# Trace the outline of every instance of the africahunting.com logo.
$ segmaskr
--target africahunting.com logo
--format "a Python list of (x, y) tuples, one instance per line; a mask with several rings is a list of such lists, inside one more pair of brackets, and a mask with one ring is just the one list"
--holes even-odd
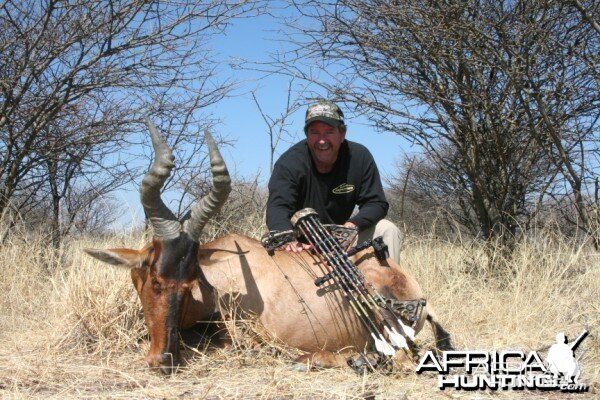
[(579, 382), (581, 371), (579, 364), (575, 356), (575, 351), (589, 333), (585, 330), (578, 338), (569, 343), (564, 333), (557, 333), (556, 342), (549, 349), (545, 362), (535, 350), (527, 353), (518, 350), (494, 351), (490, 352), (473, 350), (463, 351), (444, 351), (438, 357), (433, 351), (428, 351), (421, 359), (416, 369), (417, 374), (429, 371), (438, 372), (438, 385), (441, 390), (452, 388), (459, 390), (521, 390), (525, 389), (550, 391), (557, 390), (564, 392), (584, 392), (588, 390), (588, 386)]

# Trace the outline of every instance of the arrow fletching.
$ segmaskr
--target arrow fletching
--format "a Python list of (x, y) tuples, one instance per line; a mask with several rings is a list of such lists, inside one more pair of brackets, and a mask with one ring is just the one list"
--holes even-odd
[(373, 333), (371, 333), (372, 338), (373, 337), (375, 345), (376, 350), (380, 353), (388, 356), (392, 356), (396, 354), (393, 348), (383, 337), (377, 338), (377, 336)]
[(416, 339), (415, 338), (415, 330), (411, 327), (403, 323), (399, 317), (397, 320), (404, 333), (406, 334), (406, 336), (412, 340)]
[(397, 348), (404, 348), (408, 349), (408, 345), (406, 339), (393, 328), (390, 330), (387, 326), (383, 329), (385, 329), (392, 344), (393, 345)]

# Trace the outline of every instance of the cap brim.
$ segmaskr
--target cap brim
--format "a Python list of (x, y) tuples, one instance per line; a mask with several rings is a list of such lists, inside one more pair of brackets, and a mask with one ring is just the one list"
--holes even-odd
[(320, 121), (328, 124), (334, 127), (338, 127), (343, 123), (340, 121), (329, 117), (323, 116), (315, 116), (315, 117), (308, 119), (305, 123), (304, 131), (306, 132), (310, 124), (316, 121)]

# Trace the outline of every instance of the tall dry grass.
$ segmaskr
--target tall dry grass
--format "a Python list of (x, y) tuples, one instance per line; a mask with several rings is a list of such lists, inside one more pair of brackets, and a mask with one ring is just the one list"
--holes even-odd
[[(58, 251), (52, 251), (33, 236), (14, 238), (0, 247), (0, 398), (276, 398), (427, 398), (448, 397), (485, 398), (533, 396), (537, 398), (593, 397), (600, 387), (600, 347), (598, 327), (600, 320), (600, 262), (598, 254), (587, 247), (577, 246), (564, 239), (539, 234), (518, 247), (511, 259), (497, 268), (488, 267), (490, 254), (479, 243), (466, 240), (454, 244), (431, 237), (409, 237), (404, 241), (403, 262), (416, 276), (428, 295), (439, 319), (452, 335), (457, 348), (544, 350), (552, 344), (556, 333), (562, 331), (573, 338), (585, 328), (592, 332), (577, 352), (583, 368), (583, 380), (592, 386), (592, 393), (572, 395), (538, 392), (534, 394), (526, 392), (440, 392), (434, 377), (404, 371), (391, 376), (373, 374), (361, 377), (348, 370), (322, 371), (303, 373), (288, 371), (286, 355), (274, 355), (266, 346), (254, 348), (245, 346), (223, 350), (187, 346), (188, 365), (172, 377), (163, 377), (145, 368), (144, 357), (148, 344), (139, 305), (127, 271), (100, 264), (83, 254), (83, 247), (142, 247), (140, 237), (124, 235), (100, 241), (83, 238), (69, 241)], [(432, 337), (427, 328), (419, 337), (426, 346), (431, 344)]]

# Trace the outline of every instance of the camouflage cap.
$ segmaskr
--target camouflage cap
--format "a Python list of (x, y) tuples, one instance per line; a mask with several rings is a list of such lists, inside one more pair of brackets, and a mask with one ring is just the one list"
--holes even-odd
[(340, 108), (333, 102), (325, 100), (320, 100), (315, 103), (310, 105), (307, 110), (305, 118), (305, 125), (304, 130), (307, 134), (308, 126), (315, 121), (322, 121), (332, 126), (337, 127), (344, 124), (344, 115)]

